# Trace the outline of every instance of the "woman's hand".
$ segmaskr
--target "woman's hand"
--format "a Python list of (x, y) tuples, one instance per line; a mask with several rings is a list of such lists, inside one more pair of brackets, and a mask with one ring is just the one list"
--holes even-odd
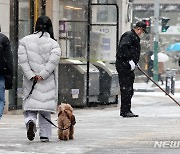
[(37, 81), (39, 81), (43, 80), (42, 76), (37, 75), (31, 78), (32, 79), (33, 79)]
[(42, 76), (36, 75), (35, 78), (38, 82), (39, 81), (43, 80)]

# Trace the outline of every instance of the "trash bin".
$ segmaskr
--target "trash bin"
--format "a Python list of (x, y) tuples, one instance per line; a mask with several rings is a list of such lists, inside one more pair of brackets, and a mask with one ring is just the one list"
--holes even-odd
[(87, 68), (87, 64), (82, 62), (78, 60), (74, 60), (66, 59), (67, 60), (62, 60), (59, 66), (59, 102), (65, 102), (70, 104), (75, 107), (84, 107), (88, 105), (95, 104), (98, 102), (99, 88), (99, 71), (96, 67), (91, 64), (90, 63), (89, 74), (89, 104), (86, 103), (86, 83), (87, 79), (86, 76)]
[(98, 61), (92, 64), (97, 67), (99, 71), (100, 75), (99, 76), (99, 98), (98, 96), (99, 103), (104, 104), (117, 104), (118, 102), (118, 96), (120, 93), (119, 83), (118, 74), (114, 65), (107, 63), (105, 63), (101, 61)]
[(171, 92), (174, 96), (175, 88), (175, 79), (176, 71), (178, 70), (174, 69), (168, 69), (170, 68), (166, 69), (166, 88), (165, 89), (168, 94)]

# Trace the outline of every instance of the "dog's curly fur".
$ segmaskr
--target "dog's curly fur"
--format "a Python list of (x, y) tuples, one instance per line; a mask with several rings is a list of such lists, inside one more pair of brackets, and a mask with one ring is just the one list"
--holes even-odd
[[(58, 128), (59, 126), (58, 133), (58, 138), (61, 140), (67, 140), (75, 138), (73, 137), (74, 133), (74, 126), (76, 122), (75, 117), (73, 114), (73, 109), (71, 105), (70, 104), (60, 103), (62, 104), (58, 106)], [(64, 129), (66, 130), (63, 130)]]

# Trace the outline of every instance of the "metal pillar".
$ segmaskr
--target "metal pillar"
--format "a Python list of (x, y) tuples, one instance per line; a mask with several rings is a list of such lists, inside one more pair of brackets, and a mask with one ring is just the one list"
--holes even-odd
[(87, 29), (88, 33), (87, 42), (87, 74), (86, 89), (86, 103), (88, 107), (89, 105), (89, 72), (90, 58), (90, 38), (91, 24), (91, 6), (92, 0), (89, 0), (88, 3), (88, 25)]
[(30, 33), (32, 34), (34, 31), (34, 0), (30, 0)]
[(17, 0), (11, 0), (10, 3), (10, 34), (11, 49), (13, 53), (13, 61), (14, 59), (13, 66), (14, 70), (13, 75), (13, 88), (14, 89), (10, 90), (10, 99), (9, 108), (12, 109), (16, 109), (17, 107), (17, 91), (18, 85), (17, 87), (18, 79), (18, 48), (18, 39), (19, 41), (18, 34), (18, 20), (19, 12), (18, 14), (19, 8), (19, 1)]
[(42, 0), (41, 3), (41, 15), (46, 15), (46, 0)]
[(34, 22), (36, 22), (38, 18), (39, 12), (39, 0), (35, 0), (34, 3)]
[(159, 0), (154, 0), (154, 14), (155, 18), (154, 27), (154, 59), (153, 63), (154, 61), (153, 66), (153, 77), (154, 81), (158, 82), (158, 56), (157, 52), (158, 54), (158, 50), (159, 34), (159, 28), (158, 30), (159, 26)]

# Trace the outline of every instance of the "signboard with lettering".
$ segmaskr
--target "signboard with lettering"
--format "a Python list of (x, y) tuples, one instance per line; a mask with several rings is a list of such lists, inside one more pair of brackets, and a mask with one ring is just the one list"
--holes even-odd
[(98, 47), (96, 52), (97, 52), (96, 54), (98, 55), (97, 60), (100, 60), (109, 62), (113, 62), (115, 61), (116, 49), (116, 26), (104, 26), (100, 25), (102, 26), (94, 26), (92, 29), (92, 31), (95, 31), (100, 33), (103, 34), (99, 39), (99, 41), (100, 45)]

